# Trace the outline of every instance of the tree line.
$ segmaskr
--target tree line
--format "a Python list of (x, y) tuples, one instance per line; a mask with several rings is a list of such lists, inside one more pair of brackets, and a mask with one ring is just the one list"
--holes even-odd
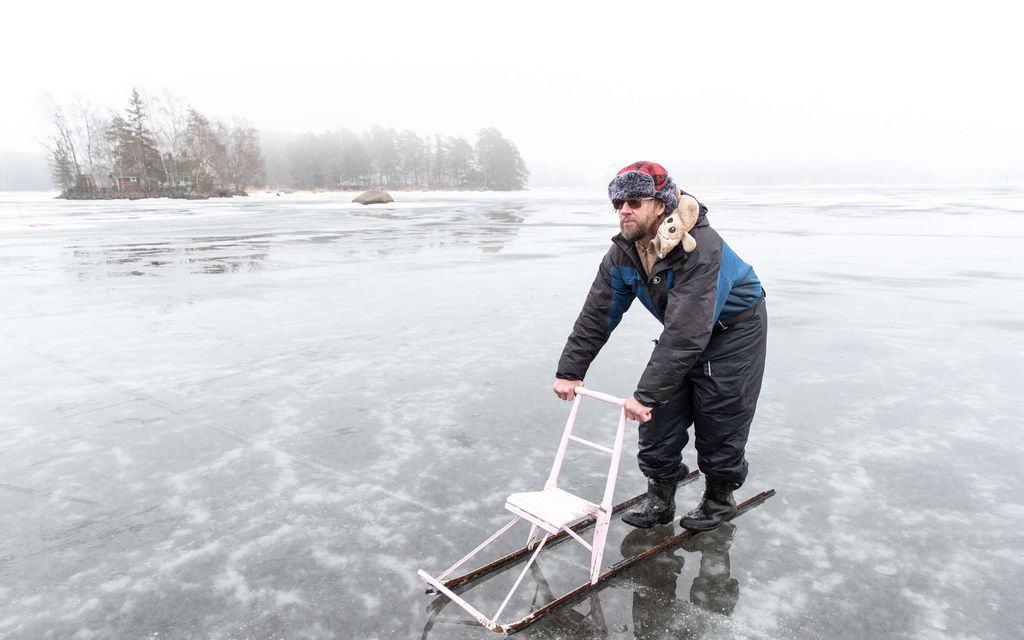
[(248, 187), (315, 189), (361, 189), (374, 186), (392, 189), (457, 189), (512, 190), (525, 188), (529, 173), (514, 143), (493, 127), (480, 130), (473, 145), (463, 137), (423, 136), (409, 130), (400, 132), (375, 125), (361, 135), (346, 129), (261, 139), (260, 131), (239, 120), (231, 124), (209, 118), (176, 97), (144, 98), (134, 89), (126, 107), (122, 112), (107, 112), (80, 100), (69, 106), (52, 107), (52, 134), (47, 144), (52, 176), (66, 198), (166, 195), (185, 197), (243, 194)]
[(474, 145), (464, 138), (441, 135), (422, 136), (411, 130), (398, 131), (375, 125), (361, 135), (346, 129), (281, 137), (266, 145), (268, 184), (305, 189), (354, 189), (378, 186), (389, 189), (470, 190), (516, 190), (525, 188), (529, 173), (514, 143), (506, 138), (495, 128), (489, 127), (478, 131)]

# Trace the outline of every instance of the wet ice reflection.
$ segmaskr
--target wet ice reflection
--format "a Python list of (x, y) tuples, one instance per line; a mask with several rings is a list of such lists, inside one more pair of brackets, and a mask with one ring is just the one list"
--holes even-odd
[(95, 249), (79, 246), (68, 247), (74, 258), (73, 270), (80, 279), (125, 276), (162, 276), (179, 268), (188, 273), (216, 274), (243, 271), (256, 271), (262, 268), (269, 256), (270, 242), (242, 238), (192, 238), (184, 245), (173, 245), (169, 243), (108, 245)]
[[(335, 230), (311, 230), (238, 235), (182, 237), (171, 241), (113, 243), (108, 237), (98, 238), (91, 244), (67, 246), (71, 256), (69, 268), (80, 280), (124, 276), (169, 276), (177, 272), (189, 274), (218, 274), (261, 270), (272, 262), (271, 248), (325, 243), (336, 244), (345, 255), (384, 256), (397, 252), (407, 255), (447, 245), (475, 246), (484, 252), (497, 252), (514, 237), (524, 219), (514, 213), (523, 208), (522, 204), (483, 210), (471, 205), (444, 212), (442, 216), (433, 215), (427, 210), (419, 209), (411, 216), (400, 211), (346, 211), (346, 219), (332, 221)], [(360, 224), (365, 219), (394, 222), (379, 226)], [(121, 218), (107, 218), (106, 223)]]

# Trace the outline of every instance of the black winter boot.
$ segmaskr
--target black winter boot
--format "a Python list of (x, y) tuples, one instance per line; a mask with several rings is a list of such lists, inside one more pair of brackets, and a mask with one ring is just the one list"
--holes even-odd
[(649, 528), (658, 524), (667, 524), (673, 520), (675, 512), (675, 493), (678, 482), (689, 474), (689, 469), (682, 463), (675, 478), (668, 480), (657, 480), (648, 478), (648, 490), (643, 500), (623, 514), (622, 520), (632, 526), (640, 528)]
[(729, 518), (736, 513), (736, 505), (729, 485), (707, 481), (705, 490), (700, 504), (681, 518), (680, 525), (688, 530), (701, 531), (710, 531), (719, 526)]

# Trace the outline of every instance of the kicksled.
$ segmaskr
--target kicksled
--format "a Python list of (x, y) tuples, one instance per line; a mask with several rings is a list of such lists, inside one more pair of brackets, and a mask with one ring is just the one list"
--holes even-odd
[[(622, 451), (626, 420), (622, 399), (577, 386), (576, 395), (557, 450), (551, 471), (541, 491), (511, 494), (506, 500), (505, 509), (512, 514), (511, 520), (469, 553), (443, 572), (434, 576), (421, 569), (416, 574), (429, 586), (427, 594), (441, 594), (464, 609), (484, 627), (494, 632), (508, 634), (521, 630), (555, 609), (585, 596), (602, 582), (660, 552), (678, 545), (700, 532), (685, 530), (635, 555), (622, 559), (602, 572), (602, 563), (608, 531), (613, 516), (639, 502), (645, 493), (618, 504), (613, 504), (613, 495)], [(579, 543), (590, 555), (588, 571), (589, 579), (560, 596), (552, 595), (548, 602), (516, 620), (500, 622), (501, 616), (543, 550), (569, 540)], [(600, 502), (592, 502), (558, 487), (558, 480), (569, 445), (581, 445), (609, 454), (610, 460), (604, 492)], [(587, 397), (619, 407), (618, 423), (613, 442), (610, 447), (579, 437), (573, 433), (581, 401)], [(461, 596), (475, 582), (525, 560), (526, 562), (507, 594), (490, 618)], [(512, 529), (520, 520), (530, 525), (526, 545), (498, 559), (453, 577), (449, 577), (489, 546)], [(734, 518), (761, 504), (776, 493), (769, 489), (738, 504)], [(696, 479), (698, 474), (695, 470), (679, 482), (684, 485)]]

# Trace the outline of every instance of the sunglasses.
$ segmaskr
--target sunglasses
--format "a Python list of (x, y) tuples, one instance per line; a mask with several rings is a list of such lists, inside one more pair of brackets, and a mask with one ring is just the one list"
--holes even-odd
[(646, 198), (624, 200), (613, 200), (612, 202), (614, 210), (620, 211), (624, 204), (628, 204), (631, 209), (638, 209), (647, 201), (656, 200), (652, 197), (648, 197)]

